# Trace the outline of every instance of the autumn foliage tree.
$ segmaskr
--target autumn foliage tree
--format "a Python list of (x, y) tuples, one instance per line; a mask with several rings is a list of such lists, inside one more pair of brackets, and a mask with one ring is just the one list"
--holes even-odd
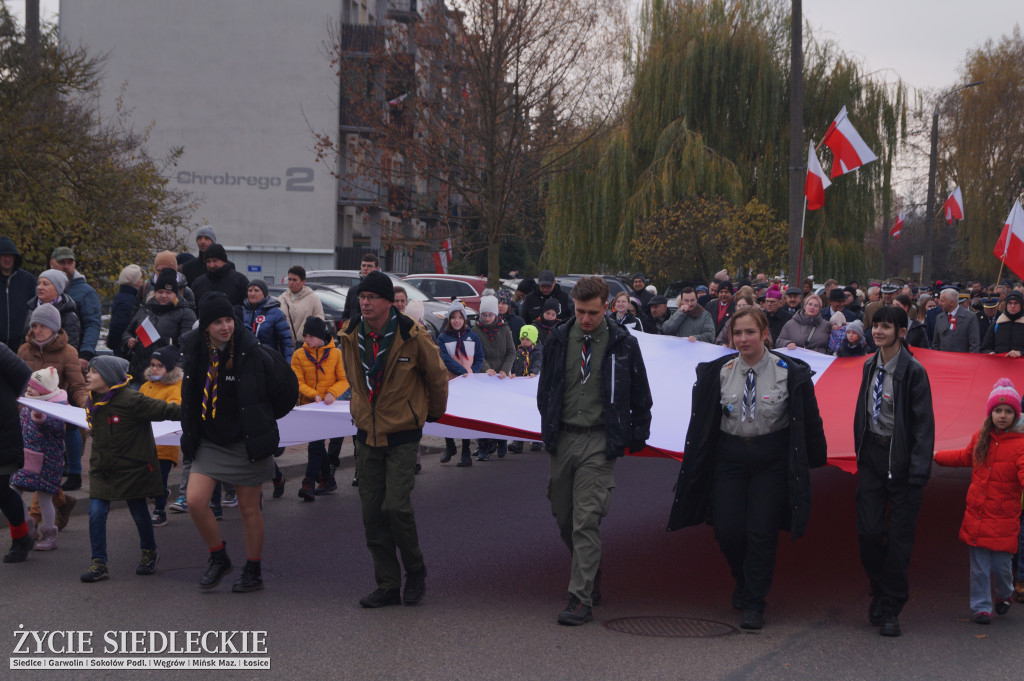
[(11, 237), (24, 256), (24, 267), (34, 273), (47, 268), (50, 251), (59, 244), (74, 247), (80, 268), (97, 288), (112, 294), (119, 270), (129, 263), (148, 264), (156, 251), (180, 246), (193, 208), (188, 194), (170, 190), (163, 171), (181, 151), (172, 151), (165, 160), (151, 157), (145, 148), (147, 133), (131, 130), (124, 111), (119, 111), (109, 120), (99, 120), (92, 98), (100, 79), (102, 60), (67, 45), (59, 45), (55, 27), (46, 27), (36, 50), (26, 50), (24, 35), (6, 7), (0, 3), (0, 234)]
[(962, 67), (961, 85), (982, 80), (983, 85), (965, 90), (945, 102), (941, 112), (940, 153), (938, 163), (937, 199), (941, 203), (956, 184), (961, 187), (965, 205), (965, 220), (958, 226), (957, 241), (960, 247), (952, 253), (945, 273), (955, 270), (970, 276), (994, 280), (999, 268), (999, 260), (993, 256), (993, 248), (1015, 199), (1024, 199), (1024, 53), (1024, 37), (1018, 25), (1013, 32), (968, 53)]
[(643, 270), (658, 280), (694, 279), (707, 280), (716, 271), (724, 266), (732, 272), (743, 275), (758, 271), (776, 272), (785, 262), (787, 251), (788, 225), (776, 217), (771, 209), (756, 199), (752, 199), (745, 205), (737, 207), (723, 197), (696, 195), (660, 208), (636, 225), (630, 247), (634, 259)]

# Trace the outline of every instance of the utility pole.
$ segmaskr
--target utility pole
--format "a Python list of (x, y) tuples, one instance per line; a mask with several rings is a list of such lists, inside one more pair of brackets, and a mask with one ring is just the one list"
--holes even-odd
[(802, 269), (800, 248), (801, 232), (801, 220), (803, 209), (803, 190), (806, 172), (804, 165), (803, 120), (802, 65), (802, 0), (792, 0), (791, 25), (790, 121), (789, 206), (789, 239), (788, 278), (790, 284), (799, 286), (800, 282), (793, 280)]
[(939, 229), (935, 228), (940, 219), (935, 205), (937, 161), (938, 125), (941, 102), (948, 97), (970, 87), (977, 86), (985, 82), (981, 80), (957, 87), (941, 95), (936, 102), (933, 109), (930, 146), (928, 185), (924, 226), (925, 232), (925, 253), (922, 265), (921, 278), (921, 284), (924, 285), (926, 281), (926, 271), (933, 266), (933, 243)]

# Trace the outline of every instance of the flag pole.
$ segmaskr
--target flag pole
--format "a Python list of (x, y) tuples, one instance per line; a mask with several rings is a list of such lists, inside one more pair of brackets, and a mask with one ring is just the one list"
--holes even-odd
[[(1004, 257), (1000, 259), (1001, 264), (998, 275), (997, 274), (996, 284), (999, 284), (1001, 280), (1003, 268), (1005, 264), (1005, 253)], [(1009, 240), (1009, 234), (1007, 238)]]
[(805, 192), (803, 203), (803, 207), (801, 223), (800, 238), (799, 245), (797, 274), (796, 285), (800, 285), (802, 278), (802, 266), (805, 222), (806, 218), (807, 197)]

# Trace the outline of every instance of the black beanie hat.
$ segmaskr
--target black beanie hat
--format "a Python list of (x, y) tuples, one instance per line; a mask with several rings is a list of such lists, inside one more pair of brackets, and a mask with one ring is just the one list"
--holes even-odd
[(549, 310), (553, 310), (560, 313), (560, 305), (558, 300), (552, 297), (547, 299), (544, 304), (542, 309), (542, 313)]
[(330, 340), (331, 335), (327, 322), (315, 316), (308, 316), (303, 324), (302, 336), (309, 335), (320, 338), (326, 343)]
[(389, 276), (379, 271), (373, 271), (364, 278), (357, 288), (355, 295), (366, 292), (376, 294), (386, 299), (390, 302), (394, 303), (394, 286)]
[(215, 258), (227, 262), (228, 258), (224, 246), (220, 244), (214, 243), (207, 247), (204, 253), (204, 259)]
[(166, 368), (168, 372), (174, 369), (178, 364), (180, 357), (180, 352), (173, 344), (159, 348), (152, 353), (151, 358), (157, 360)]
[(267, 285), (264, 279), (256, 278), (249, 281), (247, 286), (247, 290), (254, 286), (258, 287), (262, 292), (265, 298), (269, 296), (269, 290)]
[(224, 293), (217, 291), (212, 291), (204, 294), (198, 302), (199, 320), (199, 329), (204, 330), (214, 321), (223, 317), (234, 317), (234, 311), (230, 301)]
[(154, 286), (154, 290), (167, 290), (178, 293), (177, 271), (168, 267), (161, 270), (156, 279)]

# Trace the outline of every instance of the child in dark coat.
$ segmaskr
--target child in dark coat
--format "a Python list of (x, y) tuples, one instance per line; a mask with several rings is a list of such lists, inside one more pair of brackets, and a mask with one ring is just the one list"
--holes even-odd
[[(519, 335), (519, 344), (516, 350), (516, 354), (509, 377), (534, 377), (540, 374), (542, 362), (542, 350), (537, 343), (539, 335), (535, 325), (524, 325), (521, 329)], [(520, 454), (523, 450), (523, 441), (517, 440), (508, 445), (508, 451)], [(538, 451), (542, 448), (539, 442), (531, 443), (531, 451)]]
[(158, 557), (156, 543), (146, 498), (160, 496), (164, 490), (151, 423), (155, 421), (181, 420), (181, 406), (148, 397), (129, 388), (128, 362), (122, 358), (110, 356), (97, 356), (90, 361), (85, 385), (90, 392), (86, 407), (86, 415), (93, 441), (90, 459), (90, 503), (89, 524), (92, 558), (90, 569), (80, 576), (82, 582), (95, 582), (108, 578), (106, 539), (106, 522), (111, 500), (125, 500), (139, 532), (142, 556), (136, 570), (137, 575), (154, 575)]

